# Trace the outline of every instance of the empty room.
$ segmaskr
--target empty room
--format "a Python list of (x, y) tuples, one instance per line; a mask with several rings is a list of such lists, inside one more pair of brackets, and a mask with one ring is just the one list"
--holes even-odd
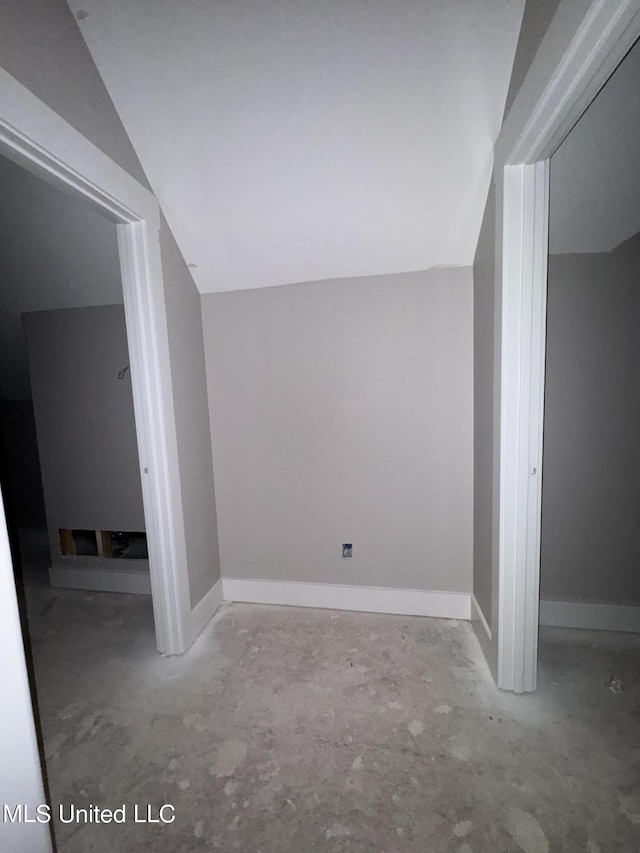
[[(626, 67), (628, 92), (638, 90), (632, 47), (640, 35), (640, 0), (325, 0), (185, 0), (9, 0), (0, 11), (0, 146), (3, 373), (0, 559), (0, 653), (6, 681), (0, 708), (0, 850), (12, 853), (176, 853), (205, 850), (520, 853), (637, 851), (640, 834), (638, 602), (633, 571), (634, 454), (633, 275), (619, 282), (634, 233), (634, 165), (621, 182), (598, 182), (596, 164), (634, 162), (637, 128), (623, 104), (626, 125), (598, 106)], [(588, 123), (596, 134), (585, 146), (571, 142)], [(580, 390), (601, 408), (580, 408)]]

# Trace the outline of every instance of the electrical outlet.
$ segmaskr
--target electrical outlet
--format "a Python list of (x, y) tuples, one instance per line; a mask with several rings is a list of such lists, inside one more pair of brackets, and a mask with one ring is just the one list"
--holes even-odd
[(343, 558), (351, 558), (352, 556), (352, 547), (353, 547), (351, 543), (346, 543), (342, 545), (342, 554)]

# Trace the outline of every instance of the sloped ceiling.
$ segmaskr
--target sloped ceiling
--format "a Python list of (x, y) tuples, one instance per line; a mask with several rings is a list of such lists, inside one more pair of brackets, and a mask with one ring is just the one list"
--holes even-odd
[(519, 0), (261, 0), (68, 0), (83, 35), (201, 292), (259, 287), (330, 278), (408, 271), (440, 265), (471, 265), (490, 178), (492, 144), (499, 130), (524, 3)]
[(636, 43), (593, 102), (551, 159), (550, 186), (550, 219), (549, 242), (551, 254), (609, 252), (640, 231), (640, 43)]

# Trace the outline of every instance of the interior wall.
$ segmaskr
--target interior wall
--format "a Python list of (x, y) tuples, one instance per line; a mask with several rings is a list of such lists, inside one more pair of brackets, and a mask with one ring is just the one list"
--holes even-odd
[(640, 604), (640, 527), (637, 520), (640, 507), (640, 379), (637, 368), (640, 363), (640, 235), (613, 252), (596, 254), (551, 255), (549, 265), (541, 568), (541, 599), (550, 600), (626, 604)]
[[(0, 7), (0, 62), (2, 67), (136, 179), (148, 186), (143, 170), (65, 0), (34, 0), (26, 4), (10, 3)], [(186, 540), (187, 562), (192, 601), (198, 598), (205, 584), (213, 585), (219, 576), (217, 553), (212, 545), (216, 514), (213, 493), (213, 473), (208, 452), (201, 441), (192, 448), (179, 437), (186, 434), (185, 423), (198, 435), (209, 434), (207, 407), (197, 406), (176, 415), (179, 435), (178, 450), (182, 498), (184, 507), (201, 506), (198, 520), (190, 519), (191, 528)], [(164, 223), (160, 233), (163, 261), (169, 265), (164, 279), (169, 335), (172, 343), (170, 354), (174, 396), (182, 385), (192, 388), (197, 384), (199, 395), (207, 395), (204, 374), (204, 350), (195, 329), (200, 327), (200, 317), (194, 318), (195, 307), (193, 284), (187, 267), (176, 247), (168, 227)], [(198, 477), (190, 480), (189, 473), (194, 467), (193, 455), (197, 456)], [(195, 333), (175, 343), (185, 327)], [(210, 557), (206, 566), (201, 564), (202, 554), (208, 552)], [(184, 295), (184, 299), (175, 298), (178, 290)], [(200, 366), (194, 378), (194, 364)]]
[(473, 265), (474, 291), (473, 295), (474, 439), (473, 591), (477, 602), (489, 626), (491, 625), (492, 577), (492, 532), (493, 524), (492, 501), (493, 452), (494, 336), (495, 228), (496, 203), (495, 184), (492, 179)]
[(178, 444), (181, 450), (179, 460), (185, 530), (189, 563), (189, 582), (191, 605), (195, 606), (220, 577), (217, 512), (214, 488), (212, 449), (204, 350), (201, 298), (170, 231), (163, 219), (162, 229), (164, 236), (161, 245), (171, 360), (174, 379), (174, 398)]
[(504, 115), (508, 113), (529, 69), (542, 40), (559, 5), (560, 0), (526, 0), (520, 29), (505, 106)]
[(143, 531), (145, 527), (135, 426), (125, 319), (122, 305), (28, 313), (24, 318), (52, 559), (60, 554), (58, 532), (60, 528)]
[[(470, 267), (292, 285), (203, 296), (203, 314), (223, 577), (470, 592), (472, 553), (472, 279)], [(342, 558), (342, 543), (353, 543), (353, 559)]]

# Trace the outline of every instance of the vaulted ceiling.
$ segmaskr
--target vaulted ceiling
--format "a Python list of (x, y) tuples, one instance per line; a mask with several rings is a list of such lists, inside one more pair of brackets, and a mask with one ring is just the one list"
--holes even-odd
[(492, 147), (501, 121), (523, 8), (521, 0), (262, 0), (67, 0), (201, 292), (269, 286), (293, 282), (406, 271), (472, 263), (490, 176)]

